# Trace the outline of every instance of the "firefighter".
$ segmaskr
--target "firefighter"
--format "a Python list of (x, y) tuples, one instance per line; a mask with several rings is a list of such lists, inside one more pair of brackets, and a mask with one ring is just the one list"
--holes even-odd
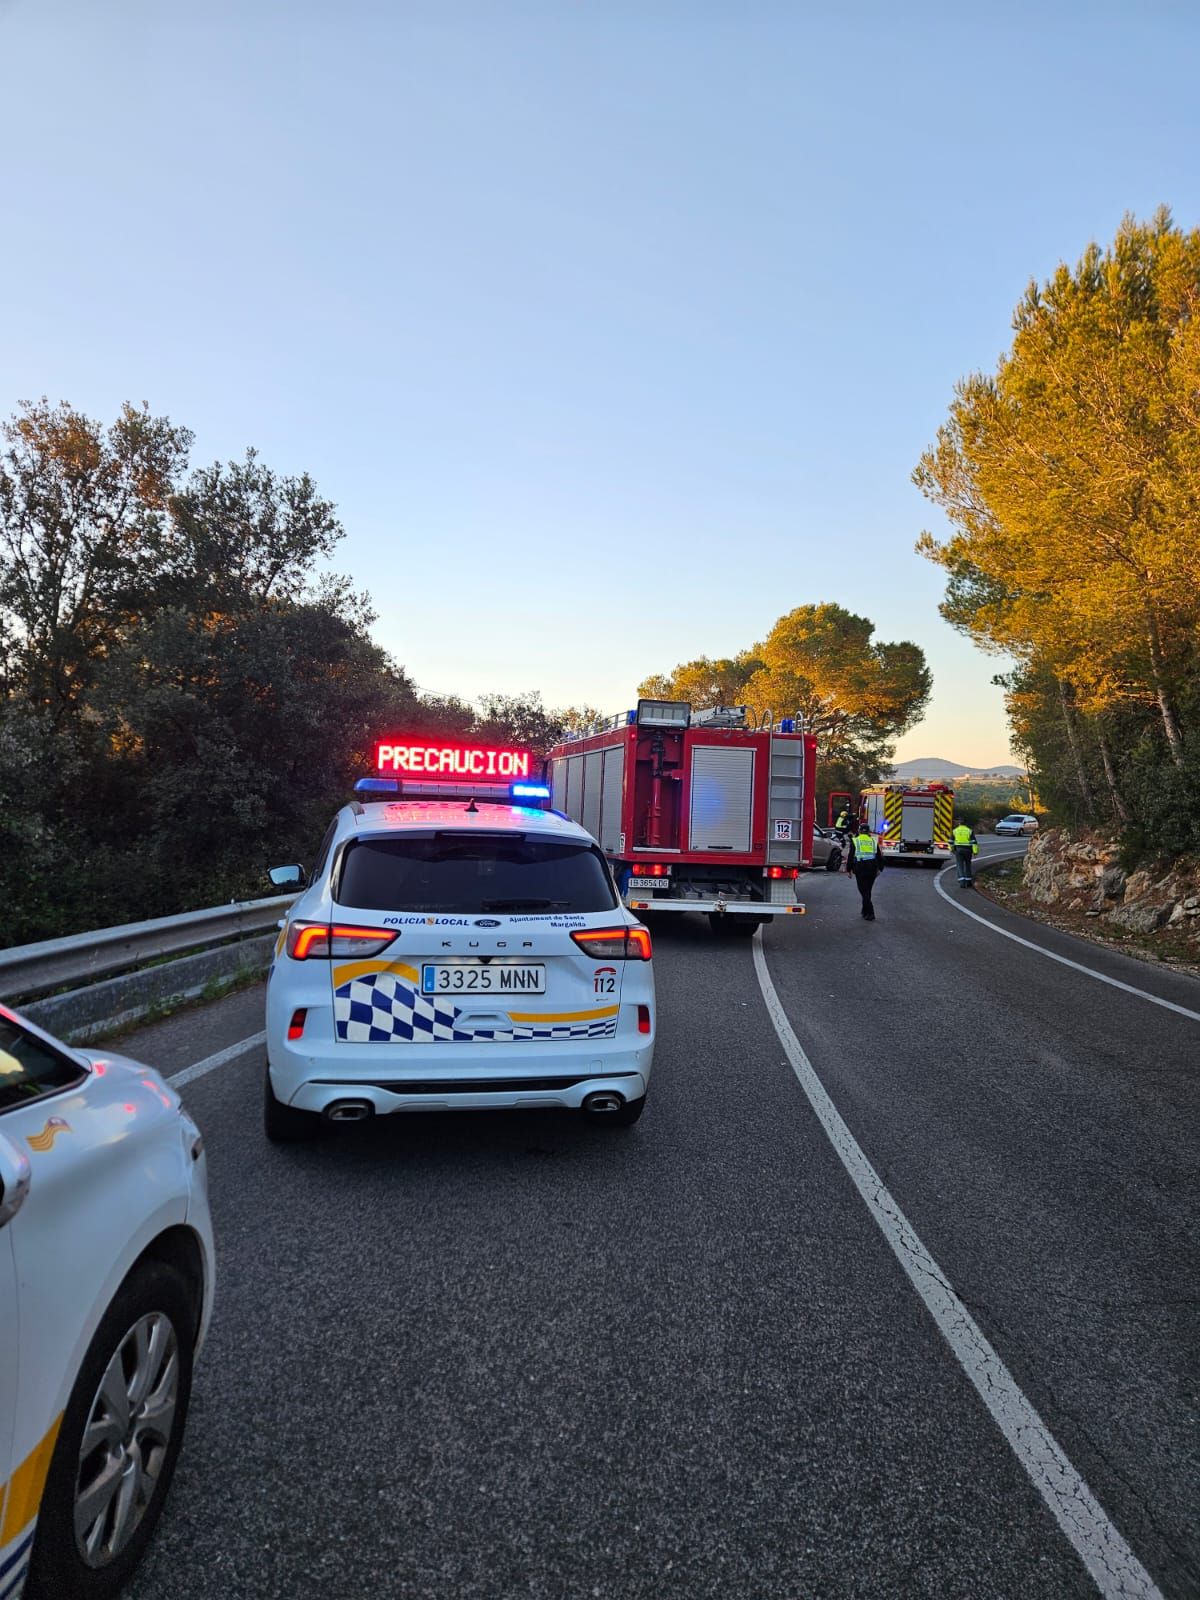
[(841, 808), (833, 827), (840, 832), (846, 832), (852, 826), (853, 818), (849, 804), (845, 803)]
[(870, 833), (868, 825), (864, 822), (850, 839), (848, 871), (853, 872), (862, 901), (862, 917), (866, 920), (876, 920), (872, 902), (872, 892), (875, 880), (884, 865), (880, 844), (877, 838)]
[(960, 885), (967, 886), (973, 884), (973, 856), (978, 853), (978, 843), (972, 828), (961, 820), (953, 829), (952, 836), (954, 851), (958, 867)]

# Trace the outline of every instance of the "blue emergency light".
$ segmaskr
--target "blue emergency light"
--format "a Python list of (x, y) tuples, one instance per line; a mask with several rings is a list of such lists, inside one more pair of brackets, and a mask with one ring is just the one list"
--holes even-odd
[(367, 796), (395, 796), (401, 792), (400, 780), (395, 778), (375, 778), (365, 777), (357, 780), (354, 786), (354, 790), (356, 794)]
[(550, 787), (544, 784), (516, 783), (511, 786), (510, 795), (515, 800), (542, 799), (549, 799), (551, 795)]

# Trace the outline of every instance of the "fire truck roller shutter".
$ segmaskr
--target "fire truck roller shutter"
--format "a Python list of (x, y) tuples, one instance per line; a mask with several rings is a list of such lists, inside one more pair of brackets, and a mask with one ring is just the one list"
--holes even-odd
[(755, 751), (751, 748), (693, 746), (692, 756), (689, 832), (689, 847), (693, 850), (720, 849), (742, 852), (750, 851)]
[(561, 811), (565, 808), (566, 794), (566, 779), (567, 765), (566, 758), (559, 758), (551, 763), (551, 805), (553, 809)]
[(570, 755), (566, 761), (567, 774), (566, 779), (566, 812), (572, 820), (579, 821), (582, 813), (582, 801), (583, 755)]
[(617, 854), (622, 849), (621, 830), (621, 819), (624, 771), (624, 747), (618, 746), (605, 751), (601, 787), (601, 805), (599, 842), (606, 852)]
[(602, 766), (603, 762), (603, 750), (588, 752), (584, 758), (583, 776), (582, 825), (593, 837), (598, 839), (600, 826)]

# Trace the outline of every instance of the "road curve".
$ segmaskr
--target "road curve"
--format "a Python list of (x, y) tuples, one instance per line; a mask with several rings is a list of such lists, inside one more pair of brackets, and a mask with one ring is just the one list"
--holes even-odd
[[(655, 936), (661, 1033), (650, 1109), (634, 1131), (588, 1129), (559, 1116), (395, 1118), (297, 1149), (267, 1148), (257, 1126), (263, 1052), (254, 1048), (183, 1088), (208, 1140), (220, 1270), (218, 1314), (199, 1372), (189, 1434), (168, 1513), (130, 1594), (140, 1600), (241, 1596), (554, 1597), (1085, 1596), (1097, 1591), (917, 1298), (803, 1096), (767, 1014), (748, 947), (715, 942), (701, 920)], [(935, 894), (933, 872), (891, 868), (883, 875), (876, 924), (862, 924), (852, 882), (819, 874), (803, 885), (811, 914), (765, 932), (766, 965), (797, 1036), (850, 1130), (1012, 1373), (1166, 1596), (1200, 1593), (1196, 1180), (1200, 1167), (1199, 1024), (1057, 964), (963, 916)], [(145, 1030), (127, 1048), (174, 1072), (261, 1029), (261, 994), (255, 991)], [(1200, 1010), (1200, 984), (1098, 951), (1105, 970)], [(1039, 940), (1063, 940), (964, 894), (974, 909)]]

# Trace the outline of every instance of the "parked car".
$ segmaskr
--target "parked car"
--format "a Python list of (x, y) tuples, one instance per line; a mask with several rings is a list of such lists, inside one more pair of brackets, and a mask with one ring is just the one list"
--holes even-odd
[(833, 829), (814, 824), (813, 837), (813, 868), (822, 867), (831, 872), (838, 872), (844, 857), (844, 843), (842, 835)]
[(0, 1460), (0, 1596), (12, 1600), (98, 1600), (118, 1593), (150, 1541), (169, 1488), (185, 1425), (194, 1360), (210, 1315), (214, 1262), (202, 1136), (175, 1094), (151, 1068), (109, 1052), (72, 1049), (0, 1005)]
[(1004, 836), (1029, 835), (1036, 833), (1039, 828), (1038, 818), (1031, 814), (1014, 813), (1002, 818), (996, 823), (994, 831), (996, 835)]

